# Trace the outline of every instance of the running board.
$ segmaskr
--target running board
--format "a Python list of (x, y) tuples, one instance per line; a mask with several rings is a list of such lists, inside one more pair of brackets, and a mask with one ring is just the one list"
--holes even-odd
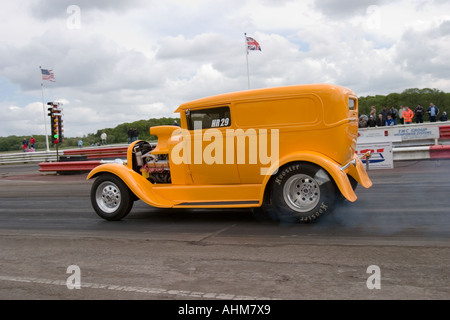
[(221, 201), (217, 202), (213, 201), (207, 202), (187, 202), (178, 204), (173, 207), (189, 207), (208, 206), (208, 207), (215, 206), (238, 206), (242, 207), (244, 205), (259, 205), (259, 201), (255, 200), (251, 200), (247, 201)]

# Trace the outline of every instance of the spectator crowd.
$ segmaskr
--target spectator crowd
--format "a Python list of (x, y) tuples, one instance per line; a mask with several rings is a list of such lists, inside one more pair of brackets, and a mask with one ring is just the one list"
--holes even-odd
[(402, 106), (397, 110), (393, 105), (389, 109), (385, 106), (377, 113), (376, 107), (372, 105), (369, 116), (365, 115), (360, 115), (358, 124), (359, 128), (376, 127), (393, 126), (401, 124), (423, 123), (425, 115), (427, 115), (429, 122), (448, 121), (447, 111), (440, 112), (439, 108), (432, 103), (429, 106), (426, 110), (419, 103), (413, 111), (409, 106)]

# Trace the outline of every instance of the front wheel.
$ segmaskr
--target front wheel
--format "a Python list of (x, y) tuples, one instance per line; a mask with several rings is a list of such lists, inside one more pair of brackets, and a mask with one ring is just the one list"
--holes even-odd
[(114, 175), (108, 174), (103, 174), (95, 180), (92, 186), (91, 193), (91, 202), (94, 209), (99, 216), (109, 221), (115, 221), (120, 220), (126, 216), (130, 211), (133, 205), (133, 199), (130, 191), (123, 181)]
[(324, 169), (318, 166), (308, 163), (292, 163), (280, 169), (272, 182), (271, 199), (280, 221), (292, 223), (308, 223), (314, 221), (324, 214), (332, 211), (335, 201), (335, 183)]

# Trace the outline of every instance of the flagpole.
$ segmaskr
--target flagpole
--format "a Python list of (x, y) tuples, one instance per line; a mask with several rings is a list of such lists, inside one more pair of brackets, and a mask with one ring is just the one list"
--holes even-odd
[(41, 87), (42, 99), (43, 111), (45, 130), (46, 148), (48, 153), (50, 151), (49, 146), (48, 137), (48, 133), (46, 117), (44, 97), (44, 86), (42, 78), (42, 71), (41, 66), (39, 67), (41, 70)]
[(248, 50), (248, 45), (247, 40), (246, 33), (244, 33), (245, 37), (246, 54), (247, 71), (248, 85), (248, 89), (250, 89), (250, 83), (249, 70), (248, 57), (249, 53)]

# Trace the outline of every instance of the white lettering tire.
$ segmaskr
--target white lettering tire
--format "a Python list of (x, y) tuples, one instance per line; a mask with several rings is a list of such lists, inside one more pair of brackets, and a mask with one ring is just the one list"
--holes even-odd
[(335, 203), (336, 193), (336, 185), (327, 172), (323, 168), (310, 163), (299, 162), (289, 164), (281, 168), (275, 176), (272, 184), (271, 197), (271, 202), (276, 212), (277, 217), (281, 222), (296, 223), (309, 223), (314, 221), (323, 215), (332, 211)]

